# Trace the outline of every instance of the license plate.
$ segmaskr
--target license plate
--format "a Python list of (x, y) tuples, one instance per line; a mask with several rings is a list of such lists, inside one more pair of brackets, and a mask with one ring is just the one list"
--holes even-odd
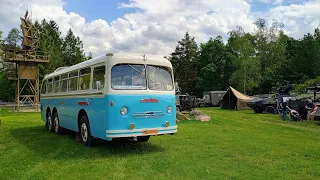
[(153, 129), (151, 130), (145, 130), (144, 129), (143, 134), (154, 134), (158, 133), (158, 129)]

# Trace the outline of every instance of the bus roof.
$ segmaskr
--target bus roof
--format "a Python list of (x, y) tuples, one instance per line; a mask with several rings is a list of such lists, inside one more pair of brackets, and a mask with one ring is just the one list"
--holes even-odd
[[(169, 67), (172, 68), (171, 62), (162, 56), (138, 53), (115, 53), (115, 54), (97, 57), (74, 65), (69, 67), (65, 67), (56, 69), (54, 72), (45, 76), (44, 79), (46, 79), (62, 74), (87, 67), (93, 65), (98, 64), (103, 62), (107, 62), (110, 66), (120, 63), (126, 63), (147, 64), (151, 64)], [(143, 58), (146, 57), (146, 59)]]

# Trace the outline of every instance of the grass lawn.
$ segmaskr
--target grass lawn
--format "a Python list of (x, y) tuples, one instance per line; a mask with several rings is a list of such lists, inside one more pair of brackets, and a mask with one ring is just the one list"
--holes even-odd
[(122, 142), (110, 142), (102, 141), (97, 146), (88, 148), (75, 141), (75, 135), (71, 133), (64, 135), (57, 135), (46, 131), (38, 113), (11, 113), (0, 111), (1, 124), (0, 129), (0, 179), (143, 179), (320, 179), (320, 122), (309, 123), (305, 122), (282, 122), (279, 116), (259, 114), (255, 114), (251, 111), (237, 111), (221, 110), (217, 108), (202, 108), (204, 112), (212, 116), (211, 122), (202, 123), (195, 121), (183, 121), (178, 124), (178, 133), (173, 136), (168, 136), (151, 137), (148, 143)]

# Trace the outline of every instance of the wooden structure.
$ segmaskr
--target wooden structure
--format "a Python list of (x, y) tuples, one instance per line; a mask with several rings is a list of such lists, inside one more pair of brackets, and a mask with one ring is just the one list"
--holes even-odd
[(4, 56), (4, 62), (11, 62), (16, 64), (16, 71), (14, 75), (8, 78), (12, 80), (17, 80), (16, 95), (16, 102), (18, 107), (20, 107), (22, 103), (27, 103), (33, 105), (39, 105), (39, 76), (38, 63), (49, 63), (49, 58), (44, 52), (38, 51), (40, 46), (39, 41), (39, 34), (37, 30), (33, 25), (31, 21), (28, 17), (28, 10), (25, 16), (25, 18), (21, 18), (21, 25), (23, 36), (22, 49), (5, 49)]

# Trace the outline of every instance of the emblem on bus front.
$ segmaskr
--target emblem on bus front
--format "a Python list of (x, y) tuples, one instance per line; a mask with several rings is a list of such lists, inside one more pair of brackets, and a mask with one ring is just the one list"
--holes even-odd
[(160, 102), (156, 99), (152, 98), (147, 98), (149, 99), (142, 99), (141, 102), (144, 103), (155, 103)]

